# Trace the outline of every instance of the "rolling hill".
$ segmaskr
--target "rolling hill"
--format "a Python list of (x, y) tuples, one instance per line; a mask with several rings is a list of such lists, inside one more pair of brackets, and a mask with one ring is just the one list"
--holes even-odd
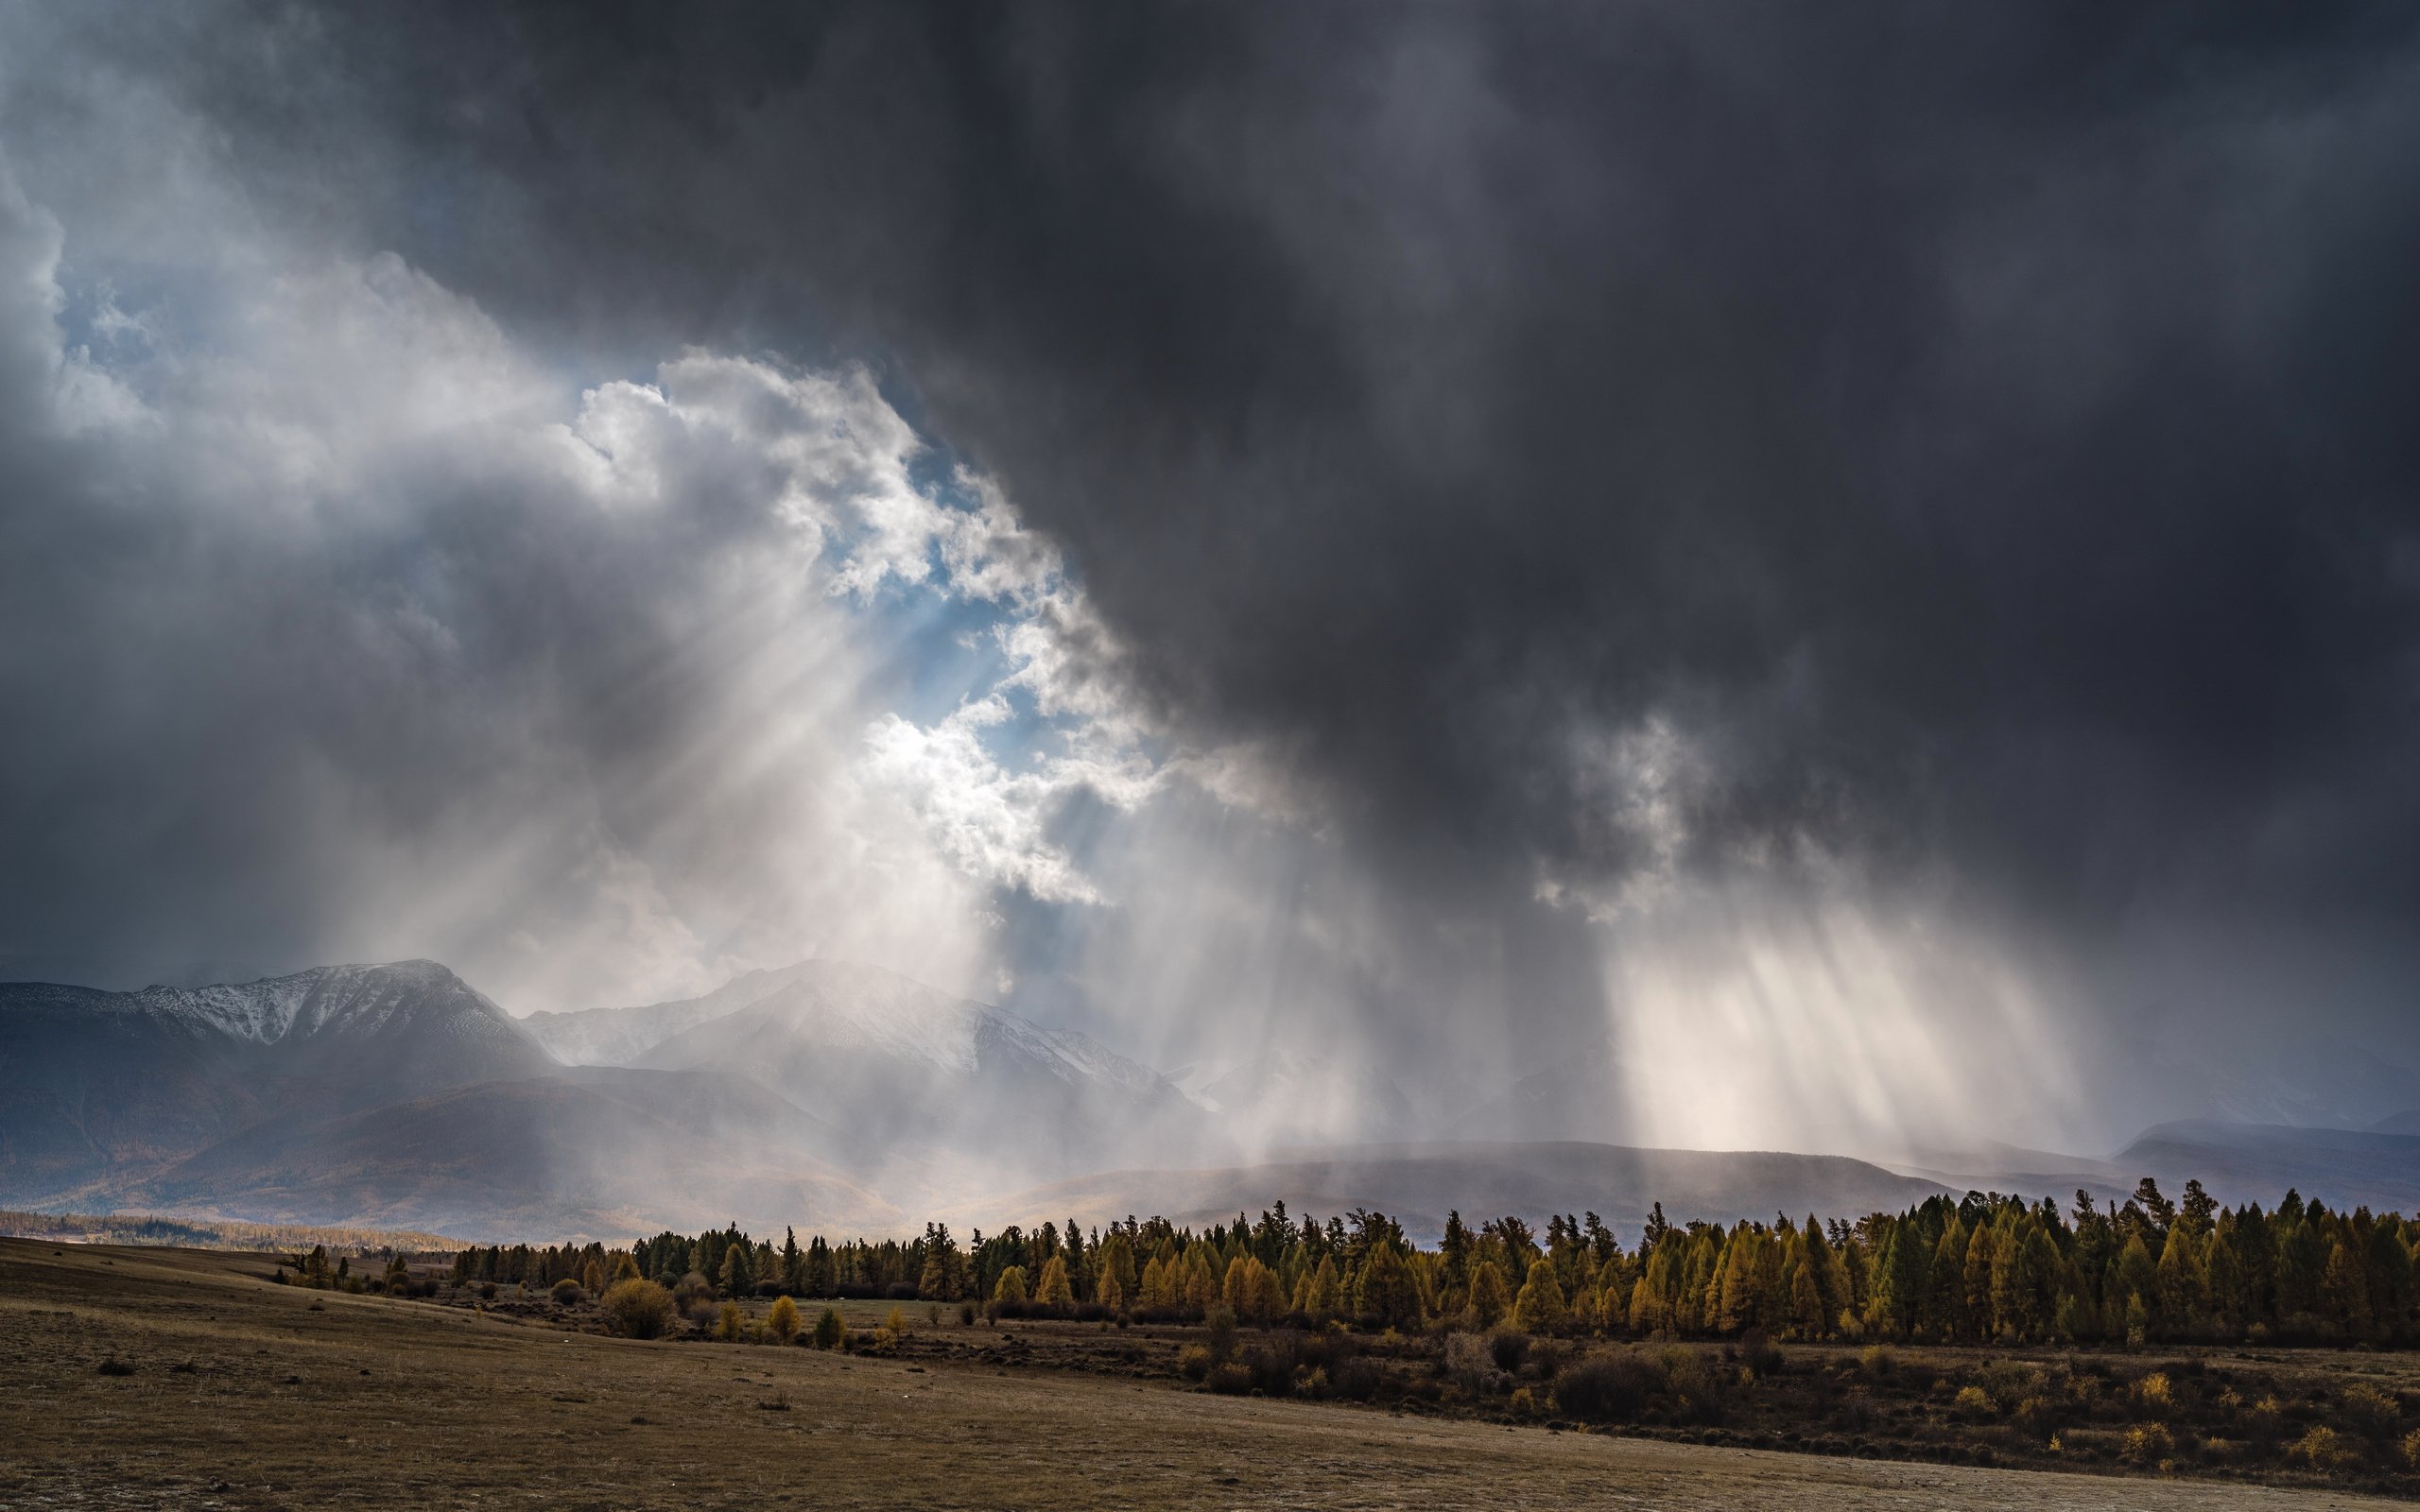
[(2226, 1203), (2258, 1202), (2273, 1208), (2290, 1188), (2338, 1210), (2365, 1205), (2375, 1211), (2420, 1211), (2420, 1134), (2204, 1121), (2168, 1123), (2149, 1129), (2111, 1160), (2119, 1168), (2157, 1177), (2171, 1197), (2187, 1177), (2199, 1178), (2212, 1195)]
[(1673, 1222), (1701, 1218), (1715, 1221), (1847, 1214), (1903, 1208), (1942, 1193), (1942, 1186), (1845, 1157), (1655, 1149), (1582, 1143), (1454, 1142), (1340, 1145), (1283, 1149), (1257, 1163), (1211, 1168), (1119, 1170), (1045, 1185), (1000, 1198), (967, 1201), (952, 1211), (953, 1222), (991, 1228), (1045, 1217), (1098, 1223), (1157, 1213), (1181, 1223), (1222, 1222), (1282, 1199), (1294, 1213), (1338, 1214), (1364, 1205), (1386, 1212), (1425, 1244), (1437, 1241), (1449, 1211), (1460, 1209), (1467, 1221), (1512, 1213), (1540, 1224), (1550, 1214), (1595, 1211), (1632, 1243), (1658, 1200)]

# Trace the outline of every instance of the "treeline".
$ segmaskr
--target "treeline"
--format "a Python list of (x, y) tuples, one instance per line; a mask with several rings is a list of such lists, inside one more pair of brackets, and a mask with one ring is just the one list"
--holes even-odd
[(1551, 1217), (1543, 1234), (1516, 1216), (1469, 1226), (1455, 1212), (1435, 1249), (1408, 1243), (1398, 1222), (1366, 1209), (1325, 1220), (1289, 1218), (1284, 1205), (1198, 1232), (1155, 1217), (1086, 1230), (1073, 1222), (959, 1239), (938, 1223), (911, 1241), (758, 1240), (738, 1229), (657, 1236), (630, 1246), (472, 1246), (456, 1256), (456, 1283), (579, 1284), (590, 1294), (634, 1276), (695, 1296), (918, 1298), (983, 1305), (994, 1314), (1184, 1321), (1226, 1309), (1237, 1321), (1413, 1329), (1435, 1325), (1629, 1337), (1736, 1337), (1754, 1330), (1772, 1338), (2086, 1344), (2208, 1341), (2409, 1345), (2420, 1339), (2414, 1280), (2420, 1221), (2334, 1211), (2290, 1193), (2276, 1209), (2221, 1207), (2194, 1181), (2174, 1203), (2147, 1178), (2128, 1200), (2104, 1206), (2081, 1191), (2071, 1211), (1994, 1193), (1850, 1220), (1668, 1224), (1658, 1203), (1636, 1249), (1626, 1249), (1596, 1214)]

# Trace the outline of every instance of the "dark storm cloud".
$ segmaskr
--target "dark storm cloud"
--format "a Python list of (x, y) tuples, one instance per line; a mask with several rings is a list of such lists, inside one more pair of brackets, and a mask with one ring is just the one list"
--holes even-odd
[[(408, 9), (325, 15), (264, 8), (78, 43), (168, 89), (216, 124), (259, 203), (371, 249), (392, 247), (520, 330), (586, 362), (637, 364), (680, 342), (879, 355), (930, 421), (1066, 547), (1148, 696), (1182, 731), (1279, 752), (1363, 853), (1387, 859), (1414, 915), (1525, 914), (1541, 873), (1587, 892), (1656, 864), (1657, 834), (1634, 820), (1641, 731), (1676, 735), (1679, 866), (1699, 870), (1800, 845), (1946, 877), (2086, 943), (2146, 914), (2185, 936), (2247, 919), (2390, 937), (2420, 917), (2420, 20), (2395, 8), (1684, 6)], [(42, 106), (39, 81), (21, 86), (11, 129)]]
[(2420, 163), (2412, 19), (2390, 9), (1681, 7), (799, 9), (483, 14), (446, 25), (415, 9), (354, 29), (287, 26), (325, 74), (256, 114), (262, 45), (224, 41), (200, 85), (248, 143), (329, 161), (306, 112), (329, 109), (394, 176), (376, 228), (447, 277), (561, 332), (627, 331), (630, 311), (681, 336), (879, 344), (950, 438), (999, 472), (1029, 516), (1065, 541), (1154, 693), (1184, 722), (1275, 740), (1382, 835), (1483, 864), (1512, 854), (1623, 867), (1576, 824), (1570, 731), (1668, 710), (1720, 765), (1698, 797), (1700, 840), (1807, 831), (1840, 843), (1948, 843), (1964, 865), (2102, 909), (2178, 866), (2226, 870), (2220, 891), (2411, 915), (2414, 705)]

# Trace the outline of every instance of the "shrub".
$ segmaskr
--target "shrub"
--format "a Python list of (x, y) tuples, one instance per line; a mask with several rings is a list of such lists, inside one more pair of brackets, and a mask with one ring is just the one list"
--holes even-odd
[(97, 1366), (97, 1373), (106, 1376), (119, 1377), (130, 1376), (136, 1373), (136, 1366), (112, 1355), (104, 1359)]
[(577, 1305), (584, 1301), (587, 1294), (578, 1281), (569, 1278), (556, 1281), (550, 1290), (550, 1297), (556, 1304), (565, 1306)]
[(2349, 1387), (2342, 1395), (2341, 1419), (2346, 1427), (2366, 1436), (2382, 1441), (2391, 1437), (2399, 1420), (2399, 1407), (2395, 1399), (2364, 1383)]
[(2147, 1416), (2159, 1418), (2165, 1418), (2174, 1407), (2170, 1380), (2165, 1373), (2152, 1372), (2137, 1380), (2131, 1388), (2131, 1394), (2139, 1410)]
[(1561, 1341), (1548, 1337), (1532, 1337), (1528, 1349), (1525, 1364), (1530, 1372), (1542, 1381), (1550, 1381), (1565, 1367), (1569, 1359), (1569, 1350)]
[(1739, 1337), (1738, 1349), (1742, 1362), (1759, 1376), (1770, 1376), (1780, 1372), (1785, 1362), (1782, 1351), (1771, 1342), (1769, 1334), (1762, 1328), (1750, 1328)]
[(1497, 1368), (1508, 1373), (1518, 1370), (1529, 1351), (1530, 1341), (1525, 1333), (1506, 1329), (1492, 1335), (1489, 1347), (1492, 1359)]
[(1668, 1379), (1658, 1362), (1633, 1349), (1609, 1355), (1589, 1357), (1558, 1377), (1554, 1397), (1562, 1413), (1585, 1423), (1622, 1423), (1635, 1419), (1654, 1395), (1664, 1390)]
[(900, 1307), (894, 1306), (889, 1310), (882, 1328), (891, 1340), (895, 1342), (905, 1337), (907, 1332), (907, 1322)]
[(1488, 1340), (1478, 1335), (1467, 1332), (1454, 1332), (1447, 1337), (1440, 1358), (1439, 1369), (1467, 1395), (1476, 1398), (1491, 1394), (1502, 1379), (1502, 1372), (1495, 1368)]
[(1214, 1363), (1211, 1351), (1201, 1344), (1185, 1345), (1178, 1354), (1178, 1371), (1187, 1380), (1199, 1383), (1206, 1378)]
[(781, 1345), (786, 1346), (794, 1342), (804, 1328), (804, 1324), (796, 1305), (790, 1297), (784, 1296), (775, 1300), (768, 1314), (766, 1321), (767, 1329)]
[(1884, 1345), (1877, 1343), (1866, 1347), (1858, 1355), (1860, 1366), (1869, 1374), (1876, 1376), (1888, 1376), (1895, 1370), (1897, 1364), (1896, 1355)]
[(1223, 1361), (1231, 1355), (1235, 1347), (1237, 1318), (1232, 1310), (1221, 1304), (1210, 1307), (1205, 1315), (1204, 1323), (1208, 1348), (1215, 1358)]
[(1971, 1421), (1983, 1421), (1995, 1413), (1995, 1404), (1990, 1395), (1978, 1385), (1968, 1384), (1958, 1392), (1953, 1403), (1954, 1410), (1962, 1417)]
[(2416, 1429), (2402, 1438), (2400, 1445), (2400, 1452), (2407, 1465), (2416, 1471), (2420, 1471), (2420, 1429)]
[(2173, 1452), (2173, 1439), (2168, 1428), (2163, 1423), (2152, 1422), (2132, 1427), (2125, 1435), (2123, 1455), (2135, 1464), (2156, 1465), (2171, 1457)]
[(976, 1308), (972, 1302), (962, 1302), (958, 1310), (961, 1326), (972, 1327), (977, 1316)]
[(2255, 1439), (2264, 1444), (2273, 1442), (2282, 1431), (2284, 1420), (2284, 1409), (2274, 1395), (2266, 1395), (2242, 1414), (2244, 1424)]
[(846, 1334), (845, 1323), (838, 1310), (827, 1306), (819, 1318), (813, 1331), (812, 1339), (815, 1348), (825, 1350), (837, 1349), (841, 1344)]
[(744, 1336), (746, 1322), (745, 1314), (735, 1302), (726, 1301), (719, 1306), (714, 1330), (714, 1337), (719, 1341), (735, 1342)]
[(1205, 1383), (1211, 1392), (1226, 1395), (1245, 1395), (1253, 1388), (1253, 1373), (1241, 1364), (1230, 1362), (1215, 1367), (1209, 1371)]
[(672, 1295), (658, 1283), (641, 1280), (629, 1280), (617, 1282), (608, 1289), (600, 1301), (610, 1328), (620, 1336), (638, 1339), (657, 1338), (669, 1330), (677, 1314)]
[(2288, 1452), (2292, 1457), (2302, 1460), (2315, 1469), (2329, 1469), (2350, 1458), (2334, 1429), (2324, 1425), (2313, 1425)]
[(1723, 1371), (1714, 1368), (1707, 1354), (1675, 1345), (1663, 1350), (1659, 1357), (1668, 1381), (1668, 1390), (1674, 1400), (1675, 1421), (1693, 1421), (1709, 1424), (1720, 1422), (1724, 1415), (1729, 1383)]

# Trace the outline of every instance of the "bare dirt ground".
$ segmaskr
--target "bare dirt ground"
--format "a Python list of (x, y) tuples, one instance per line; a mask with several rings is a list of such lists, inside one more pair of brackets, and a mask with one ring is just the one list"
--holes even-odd
[(700, 1509), (744, 1503), (852, 1507), (1532, 1507), (2051, 1508), (2308, 1508), (2406, 1505), (2333, 1492), (1841, 1459), (1392, 1415), (1366, 1408), (1209, 1396), (1153, 1381), (697, 1343), (645, 1343), (562, 1333), (450, 1307), (268, 1285), (257, 1256), (0, 1241), (0, 1508), (422, 1506)]

